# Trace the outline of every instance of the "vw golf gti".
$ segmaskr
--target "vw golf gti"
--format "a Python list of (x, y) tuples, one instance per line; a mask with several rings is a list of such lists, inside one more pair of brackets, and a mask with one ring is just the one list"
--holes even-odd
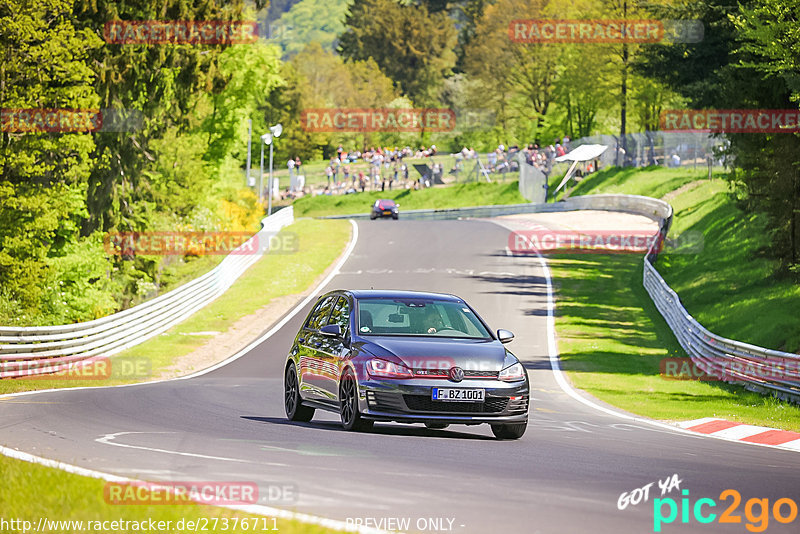
[(284, 372), (284, 398), (287, 417), (293, 421), (310, 421), (317, 408), (338, 413), (346, 430), (369, 430), (377, 420), (405, 423), (423, 423), (431, 429), (442, 429), (452, 424), (489, 424), (494, 435), (500, 439), (519, 439), (526, 430), (529, 405), (529, 383), (526, 369), (505, 346), (515, 335), (502, 329), (493, 333), (483, 319), (463, 300), (453, 295), (407, 291), (361, 290), (336, 290), (321, 296), (305, 320), (290, 349)]

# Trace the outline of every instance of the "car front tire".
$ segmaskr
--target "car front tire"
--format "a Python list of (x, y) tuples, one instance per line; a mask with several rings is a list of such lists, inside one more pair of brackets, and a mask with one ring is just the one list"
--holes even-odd
[(315, 412), (314, 408), (302, 405), (302, 401), (299, 393), (300, 387), (294, 363), (287, 366), (285, 375), (284, 388), (285, 409), (287, 417), (290, 421), (307, 422), (311, 420)]
[(359, 413), (358, 402), (357, 383), (355, 378), (351, 371), (346, 371), (343, 375), (340, 382), (340, 413), (342, 425), (345, 430), (364, 431), (370, 430), (375, 425), (373, 421), (363, 419)]
[(520, 423), (492, 424), (491, 427), (492, 432), (496, 438), (503, 440), (513, 440), (521, 438), (525, 433), (527, 425), (527, 420), (526, 422)]

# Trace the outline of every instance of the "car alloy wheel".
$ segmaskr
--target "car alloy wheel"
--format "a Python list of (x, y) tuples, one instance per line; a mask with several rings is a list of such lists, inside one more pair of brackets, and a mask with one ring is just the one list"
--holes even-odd
[(315, 411), (312, 407), (302, 406), (299, 391), (299, 384), (295, 367), (292, 363), (287, 367), (284, 385), (285, 410), (288, 419), (294, 421), (307, 422), (311, 420)]
[(345, 430), (351, 430), (362, 431), (371, 429), (373, 425), (373, 421), (364, 419), (359, 415), (358, 403), (357, 384), (352, 372), (348, 371), (342, 377), (340, 384), (340, 412), (342, 425)]

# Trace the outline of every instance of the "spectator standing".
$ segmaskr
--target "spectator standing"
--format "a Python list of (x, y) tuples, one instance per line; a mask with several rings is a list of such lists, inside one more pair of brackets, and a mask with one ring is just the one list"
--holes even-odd
[(290, 158), (287, 163), (287, 165), (289, 172), (289, 176), (290, 190), (294, 191), (295, 181), (296, 183), (295, 174), (295, 166), (296, 164), (294, 159)]
[(333, 176), (333, 168), (331, 163), (329, 163), (325, 170), (325, 172), (327, 179), (327, 184), (328, 188), (330, 187), (332, 178)]
[(331, 163), (332, 165), (333, 170), (333, 174), (334, 190), (338, 185), (338, 177), (340, 169), (341, 163), (339, 159), (337, 158), (333, 158)]

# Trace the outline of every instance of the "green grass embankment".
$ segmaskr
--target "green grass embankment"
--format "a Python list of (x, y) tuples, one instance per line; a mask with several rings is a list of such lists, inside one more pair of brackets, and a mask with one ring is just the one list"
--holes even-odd
[[(637, 255), (556, 255), (549, 260), (557, 290), (556, 321), (560, 355), (570, 380), (578, 387), (607, 402), (634, 413), (665, 420), (689, 420), (704, 417), (714, 417), (800, 431), (800, 407), (745, 390), (740, 386), (714, 382), (668, 380), (660, 375), (661, 359), (686, 355), (642, 286), (642, 258)], [(694, 317), (713, 333), (775, 349), (796, 352), (800, 346), (800, 328), (795, 317), (800, 305), (800, 286), (776, 275), (776, 264), (760, 252), (765, 242), (763, 218), (740, 212), (729, 195), (727, 182), (718, 178), (707, 180), (707, 170), (659, 169), (609, 169), (586, 178), (571, 194), (625, 193), (667, 198), (675, 210), (670, 237), (702, 235), (701, 245), (690, 250), (665, 251), (655, 265)]]

